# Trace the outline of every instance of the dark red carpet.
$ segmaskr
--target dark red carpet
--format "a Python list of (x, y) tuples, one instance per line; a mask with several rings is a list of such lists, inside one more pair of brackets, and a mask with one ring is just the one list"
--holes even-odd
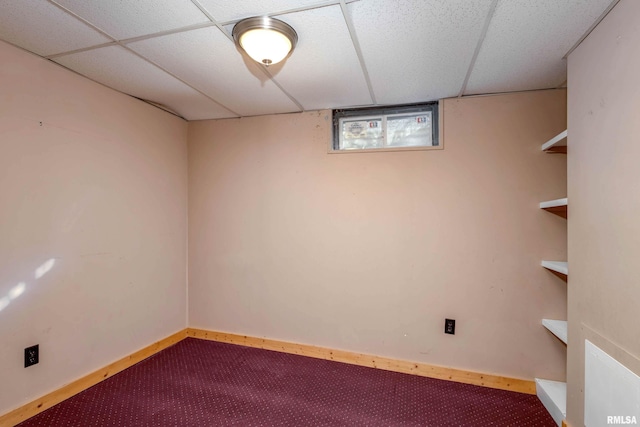
[(22, 423), (20, 427), (41, 426), (278, 426), (556, 426), (536, 396), (468, 385), (246, 347), (188, 338), (183, 341)]

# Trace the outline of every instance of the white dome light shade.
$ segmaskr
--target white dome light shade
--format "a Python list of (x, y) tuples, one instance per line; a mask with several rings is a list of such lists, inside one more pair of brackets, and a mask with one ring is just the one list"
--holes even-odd
[(256, 18), (250, 18), (240, 21), (234, 26), (233, 35), (235, 42), (254, 60), (265, 65), (275, 64), (281, 61), (288, 56), (295, 46), (297, 41), (297, 35), (294, 29), (287, 24), (281, 21), (267, 17), (260, 17)]
[(276, 31), (265, 29), (256, 29), (245, 32), (240, 38), (240, 45), (250, 57), (256, 61), (266, 65), (278, 63), (284, 59), (289, 53), (292, 47), (291, 42), (286, 36)]

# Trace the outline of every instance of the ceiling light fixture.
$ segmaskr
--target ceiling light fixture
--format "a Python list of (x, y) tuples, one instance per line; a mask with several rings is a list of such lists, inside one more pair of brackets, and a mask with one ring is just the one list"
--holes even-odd
[(298, 38), (297, 34), (291, 26), (282, 21), (268, 17), (253, 17), (239, 21), (234, 27), (232, 32), (235, 43), (241, 48), (253, 59), (258, 62), (267, 66), (278, 63), (284, 59), (292, 52), (296, 45)]

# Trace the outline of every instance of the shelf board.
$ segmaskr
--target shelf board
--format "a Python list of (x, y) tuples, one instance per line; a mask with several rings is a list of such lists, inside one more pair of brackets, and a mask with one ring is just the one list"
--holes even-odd
[(539, 206), (543, 209), (549, 212), (560, 216), (566, 219), (567, 218), (568, 204), (568, 198), (558, 199), (549, 201), (541, 202)]
[(562, 421), (566, 418), (566, 383), (562, 382), (541, 379), (535, 378), (537, 396), (550, 414), (559, 427), (562, 425)]
[(567, 321), (546, 319), (542, 319), (542, 325), (546, 328), (562, 341), (565, 344), (567, 344)]
[(567, 153), (567, 146), (566, 142), (567, 134), (567, 130), (565, 130), (542, 145), (542, 151), (553, 153)]
[(556, 273), (558, 273), (566, 278), (568, 275), (568, 263), (560, 261), (547, 261), (543, 260), (541, 263), (542, 267), (543, 267)]

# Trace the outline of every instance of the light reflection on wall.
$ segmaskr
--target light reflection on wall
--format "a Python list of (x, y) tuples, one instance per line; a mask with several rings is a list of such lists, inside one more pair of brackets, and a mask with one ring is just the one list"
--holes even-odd
[(25, 291), (26, 287), (26, 285), (23, 281), (10, 290), (8, 294), (9, 298), (12, 300), (16, 298), (21, 295)]
[(52, 258), (48, 260), (35, 270), (35, 278), (38, 279), (45, 275), (45, 274), (49, 272), (54, 265), (56, 260)]
[[(25, 282), (20, 282), (9, 290), (9, 291), (4, 297), (0, 298), (0, 312), (10, 305), (11, 302), (20, 296), (25, 292), (27, 285)], [(51, 270), (55, 264), (55, 260), (56, 259), (52, 258), (46, 261), (35, 270), (34, 275), (36, 280), (41, 278)]]

